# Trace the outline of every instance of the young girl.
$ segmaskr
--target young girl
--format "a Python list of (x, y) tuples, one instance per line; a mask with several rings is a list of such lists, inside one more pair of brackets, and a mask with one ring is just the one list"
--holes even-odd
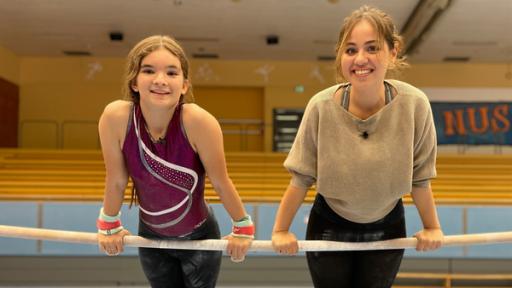
[[(405, 65), (399, 57), (402, 41), (390, 17), (376, 8), (363, 6), (345, 19), (338, 39), (336, 64), (338, 75), (347, 82), (323, 90), (313, 97), (308, 104), (295, 141), (284, 165), (292, 173), (292, 180), (284, 195), (277, 213), (272, 240), (276, 252), (293, 255), (298, 249), (296, 236), (288, 231), (291, 223), (310, 186), (316, 182), (317, 194), (309, 219), (306, 235), (307, 240), (325, 240), (355, 242), (377, 241), (405, 237), (405, 223), (402, 196), (410, 192), (425, 227), (415, 235), (418, 240), (417, 249), (422, 251), (439, 248), (442, 243), (443, 235), (436, 211), (429, 180), (435, 176), (436, 135), (428, 99), (420, 90), (406, 83), (394, 80), (384, 80), (388, 70)], [(307, 253), (308, 264), (315, 287), (391, 287), (401, 262), (404, 250), (386, 250), (382, 251), (359, 251)]]
[[(228, 237), (227, 252), (234, 261), (242, 261), (251, 243), (254, 232), (254, 226), (228, 176), (224, 157), (222, 133), (219, 124), (213, 116), (195, 104), (186, 103), (191, 90), (188, 61), (183, 50), (174, 39), (166, 36), (151, 36), (136, 44), (128, 55), (124, 87), (129, 101), (119, 100), (107, 105), (99, 121), (99, 131), (106, 170), (106, 185), (103, 206), (97, 221), (99, 247), (109, 255), (117, 255), (123, 251), (123, 237), (130, 233), (121, 226), (120, 210), (129, 175), (133, 181), (132, 202), (136, 199), (140, 205), (139, 222), (139, 235), (147, 238), (179, 240), (214, 239), (220, 238), (219, 228), (211, 209), (204, 200), (205, 173), (208, 177), (233, 221), (233, 233)], [(173, 250), (139, 248), (139, 255), (143, 270), (152, 287), (214, 287), (221, 264), (221, 251)]]

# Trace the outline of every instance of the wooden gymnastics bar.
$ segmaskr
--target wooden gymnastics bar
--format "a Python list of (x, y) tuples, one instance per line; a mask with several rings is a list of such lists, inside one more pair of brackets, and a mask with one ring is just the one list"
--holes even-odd
[[(368, 242), (343, 242), (316, 240), (302, 240), (298, 241), (299, 247), (299, 251), (351, 251), (374, 250), (401, 249), (416, 248), (417, 240), (413, 237), (388, 240)], [(36, 228), (0, 225), (0, 236), (3, 237), (65, 242), (97, 245), (97, 233), (68, 231)], [(227, 246), (227, 240), (215, 240), (217, 239), (183, 241), (146, 239), (139, 236), (125, 236), (124, 240), (124, 244), (129, 247), (142, 247), (164, 249), (210, 250), (219, 251), (224, 251)], [(506, 232), (483, 233), (460, 235), (451, 235), (445, 236), (443, 244), (445, 247), (489, 244), (506, 243), (512, 243), (512, 232), (504, 231)], [(249, 251), (260, 252), (273, 252), (271, 240), (254, 240)]]
[[(400, 272), (396, 278), (400, 280), (440, 280), (441, 286), (435, 284), (431, 285), (393, 285), (393, 287), (410, 288), (422, 287), (427, 288), (441, 287), (445, 288), (460, 287), (490, 287), (485, 284), (472, 284), (477, 282), (508, 281), (512, 280), (512, 274), (480, 273), (481, 274), (454, 273), (406, 272)], [(0, 237), (15, 238), (97, 245), (96, 233), (43, 229), (0, 225)], [(411, 237), (391, 240), (360, 243), (355, 243), (324, 241), (299, 241), (299, 251), (345, 251), (414, 248), (417, 240)], [(125, 246), (136, 247), (145, 247), (165, 249), (223, 250), (226, 248), (226, 240), (171, 241), (150, 240), (137, 236), (125, 236)], [(490, 233), (446, 236), (444, 246), (474, 245), (512, 242), (512, 232)], [(254, 252), (272, 252), (271, 241), (267, 240), (254, 240), (250, 250)], [(468, 281), (471, 286), (459, 286), (456, 281)], [(506, 287), (504, 286), (491, 286), (495, 287)]]

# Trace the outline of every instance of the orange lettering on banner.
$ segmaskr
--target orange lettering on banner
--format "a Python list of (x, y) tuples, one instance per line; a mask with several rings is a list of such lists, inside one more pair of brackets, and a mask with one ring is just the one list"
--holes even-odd
[(463, 118), (464, 110), (458, 109), (453, 112), (451, 111), (443, 111), (445, 123), (445, 130), (444, 132), (446, 136), (451, 136), (456, 134), (456, 133), (460, 135), (466, 135), (466, 131)]
[(483, 134), (487, 131), (489, 127), (488, 112), (488, 108), (487, 106), (483, 106), (479, 108), (478, 108), (480, 113), (481, 121), (481, 127), (477, 127), (476, 121), (475, 108), (469, 107), (467, 110), (471, 131), (477, 134)]
[[(508, 118), (507, 117), (509, 110), (509, 106), (508, 104), (505, 104), (501, 105), (497, 105), (493, 110), (493, 119), (491, 119), (491, 123), (492, 131), (495, 133), (507, 132), (510, 128), (510, 122)], [(501, 126), (497, 123), (501, 121)]]

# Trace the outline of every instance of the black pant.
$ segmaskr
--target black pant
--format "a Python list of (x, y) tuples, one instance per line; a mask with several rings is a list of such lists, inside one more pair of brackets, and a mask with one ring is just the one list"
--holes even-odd
[[(343, 287), (364, 288), (374, 287), (376, 288), (391, 287), (399, 269), (404, 249), (392, 250), (352, 251), (330, 252), (306, 252), (309, 269), (315, 287), (327, 288), (334, 287), (339, 288)], [(405, 237), (405, 223), (403, 205), (401, 199), (392, 211), (382, 219), (375, 222), (365, 224), (355, 223), (342, 218), (329, 207), (322, 196), (317, 194), (309, 219), (306, 235), (306, 240), (325, 240), (347, 242), (362, 242), (386, 240)]]
[[(203, 288), (210, 287), (215, 287), (220, 268), (222, 251), (214, 251), (182, 250), (145, 248), (139, 248), (139, 258), (146, 277), (153, 288), (164, 288), (199, 287)], [(153, 232), (143, 223), (139, 221), (139, 235), (143, 237), (152, 239), (187, 240), (220, 239), (220, 231), (216, 220), (210, 207), (209, 218), (191, 234), (181, 238), (164, 237)]]

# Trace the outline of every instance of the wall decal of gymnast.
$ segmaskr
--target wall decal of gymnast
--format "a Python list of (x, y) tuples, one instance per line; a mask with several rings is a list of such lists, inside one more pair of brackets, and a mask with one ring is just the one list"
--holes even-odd
[(472, 103), (456, 102), (432, 102), (431, 105), (433, 112), (435, 125), (437, 130), (438, 144), (457, 144), (480, 145), (512, 145), (511, 121), (512, 119), (511, 112), (512, 102), (476, 102)]

